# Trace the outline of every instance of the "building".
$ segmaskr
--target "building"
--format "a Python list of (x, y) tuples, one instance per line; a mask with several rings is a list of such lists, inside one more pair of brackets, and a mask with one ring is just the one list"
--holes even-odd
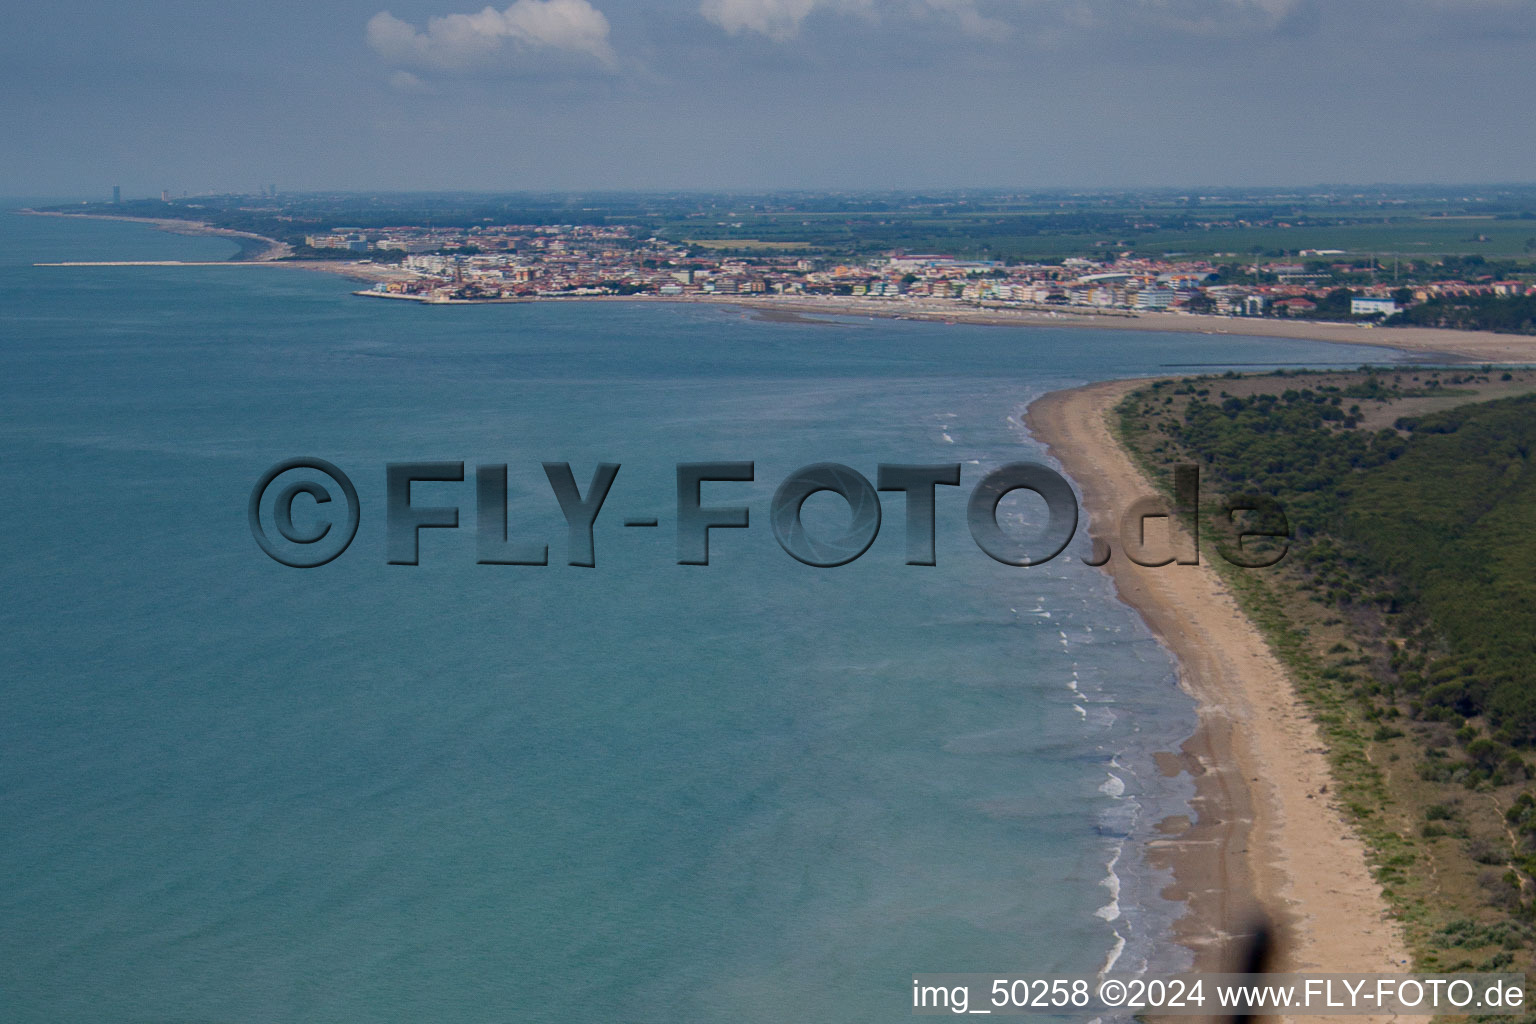
[(1395, 301), (1388, 298), (1354, 297), (1351, 301), (1351, 316), (1393, 315), (1399, 311), (1399, 307)]
[(114, 205), (121, 205), (121, 189), (119, 185), (114, 185), (112, 191), (112, 201)]
[(1293, 315), (1314, 312), (1317, 307), (1316, 303), (1310, 299), (1298, 296), (1294, 296), (1276, 300), (1270, 305), (1277, 311), (1285, 315)]
[(305, 236), (305, 245), (314, 249), (341, 249), (361, 253), (367, 252), (368, 244), (364, 235), (358, 234), (330, 233), (332, 234), (314, 234)]

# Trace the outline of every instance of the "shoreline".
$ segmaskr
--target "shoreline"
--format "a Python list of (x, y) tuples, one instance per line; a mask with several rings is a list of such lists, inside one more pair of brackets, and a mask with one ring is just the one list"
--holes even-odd
[(1216, 571), (1208, 565), (1143, 568), (1121, 553), (1111, 510), (1125, 510), (1136, 498), (1156, 491), (1113, 432), (1107, 418), (1122, 396), (1142, 380), (1117, 380), (1046, 394), (1029, 405), (1025, 423), (1080, 488), (1093, 537), (1110, 542), (1115, 552), (1105, 567), (1120, 598), (1134, 609), (1176, 658), (1180, 687), (1196, 699), (1199, 727), (1177, 752), (1156, 759), (1165, 776), (1188, 772), (1194, 781), (1193, 822), (1182, 815), (1159, 823), (1147, 857), (1155, 867), (1171, 869), (1173, 881), (1162, 895), (1185, 904), (1185, 913), (1175, 925), (1175, 939), (1194, 953), (1196, 971), (1241, 970), (1233, 962), (1260, 909), (1279, 931), (1279, 970), (1396, 973), (1409, 969), (1406, 945), (1369, 869), (1365, 848), (1327, 794), (1333, 778), (1315, 724), (1259, 630), (1243, 615)]
[[(1168, 777), (1188, 772), (1194, 782), (1193, 822), (1176, 815), (1156, 824), (1157, 837), (1146, 846), (1151, 864), (1172, 871), (1173, 881), (1162, 895), (1185, 904), (1173, 938), (1195, 954), (1198, 971), (1229, 970), (1233, 942), (1249, 928), (1253, 906), (1241, 896), (1249, 892), (1282, 930), (1287, 969), (1401, 972), (1408, 955), (1366, 863), (1364, 848), (1326, 796), (1332, 780), (1310, 717), (1257, 630), (1243, 617), (1212, 568), (1141, 569), (1125, 560), (1114, 537), (1116, 555), (1106, 567), (1121, 600), (1130, 605), (1176, 658), (1180, 686), (1196, 699), (1200, 725), (1178, 750), (1156, 756), (1157, 768)], [(1450, 362), (1536, 362), (1536, 337), (1424, 328), (1378, 328), (1353, 324), (1072, 308), (1053, 310), (852, 297), (648, 296), (586, 296), (433, 301), (417, 296), (361, 291), (354, 295), (452, 305), (560, 302), (700, 303), (733, 307), (764, 321), (852, 326), (816, 316), (862, 317), (987, 326), (1108, 329), (1291, 339), (1373, 346)], [(1108, 512), (1154, 490), (1104, 420), (1120, 396), (1140, 381), (1111, 381), (1044, 395), (1029, 406), (1025, 423), (1080, 488), (1093, 537), (1112, 534)], [(386, 264), (283, 259), (271, 248), (258, 258), (203, 262), (157, 261), (50, 264), (62, 266), (286, 266), (371, 282), (410, 279), (411, 274)], [(31, 215), (131, 221), (178, 234), (231, 236), (283, 247), (277, 240), (191, 221), (30, 210)]]
[[(242, 247), (236, 257), (223, 261), (211, 261), (192, 265), (210, 265), (215, 262), (236, 264), (247, 263), (275, 263), (292, 254), (292, 247), (275, 239), (254, 233), (213, 226), (207, 222), (174, 218), (154, 218), (123, 215), (75, 213), (55, 210), (36, 210), (29, 207), (13, 211), (24, 216), (55, 217), (128, 222), (146, 224), (168, 233), (195, 236), (212, 236), (230, 238)], [(253, 242), (263, 245), (264, 249), (251, 255)], [(157, 261), (170, 264), (174, 261)]]
[[(699, 303), (734, 306), (751, 311), (804, 316), (852, 316), (987, 326), (1076, 327), (1252, 337), (1269, 337), (1368, 346), (1415, 353), (1438, 363), (1536, 363), (1536, 336), (1418, 327), (1382, 328), (1367, 324), (1076, 307), (1016, 307), (999, 303), (957, 304), (945, 300), (875, 299), (853, 296), (752, 297), (739, 295), (530, 297), (436, 301), (423, 297), (361, 290), (354, 295), (415, 301), (427, 305), (520, 304), (532, 302), (586, 302)], [(268, 247), (253, 257), (218, 261), (222, 263), (275, 265), (327, 273), (374, 284), (411, 280), (414, 276), (396, 266), (348, 261), (292, 260), (289, 245), (265, 236), (212, 226), (203, 221), (47, 211), (25, 208), (15, 212), (25, 215), (139, 222), (171, 233), (221, 236)], [(214, 265), (176, 261), (153, 261), (153, 265)], [(53, 265), (90, 266), (90, 262), (72, 261)]]
[(988, 326), (1019, 326), (1072, 329), (1081, 328), (1253, 337), (1269, 337), (1377, 347), (1398, 352), (1411, 352), (1445, 362), (1536, 363), (1536, 337), (1421, 327), (1382, 328), (1361, 324), (1165, 312), (1078, 309), (1050, 310), (996, 306), (945, 308), (920, 304), (891, 306), (890, 300), (866, 300), (838, 297), (825, 302), (801, 298), (749, 300), (733, 296), (732, 303), (754, 311), (768, 309), (800, 314), (849, 315)]
[[(689, 296), (616, 295), (438, 300), (362, 290), (353, 293), (362, 297), (406, 299), (428, 305), (463, 305), (551, 303), (677, 303), (733, 306), (777, 319), (841, 316), (1000, 327), (1086, 328), (1249, 337), (1267, 337), (1375, 347), (1395, 352), (1410, 352), (1440, 363), (1536, 363), (1536, 337), (1424, 327), (1382, 328), (1363, 324), (1163, 312), (1078, 309), (1049, 310), (1000, 306), (947, 305), (942, 301), (913, 302), (840, 296), (824, 298), (799, 297)], [(353, 265), (328, 265), (318, 262), (286, 264), (369, 281), (397, 280), (384, 272), (359, 270)]]

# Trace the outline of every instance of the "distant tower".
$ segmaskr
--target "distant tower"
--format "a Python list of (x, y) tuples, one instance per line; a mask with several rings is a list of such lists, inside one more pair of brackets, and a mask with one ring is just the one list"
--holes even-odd
[(119, 185), (114, 185), (112, 191), (113, 197), (112, 201), (114, 205), (121, 205), (121, 189)]
[(271, 197), (276, 198), (278, 193), (277, 188), (275, 184), (270, 184), (270, 193)]
[(169, 203), (170, 199), (168, 190), (162, 190), (161, 195), (161, 203)]

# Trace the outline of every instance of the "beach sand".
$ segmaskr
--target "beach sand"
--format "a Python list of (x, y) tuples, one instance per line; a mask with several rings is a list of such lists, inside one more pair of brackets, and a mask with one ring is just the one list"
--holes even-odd
[[(1364, 324), (1158, 312), (1138, 312), (1070, 307), (1058, 310), (980, 305), (950, 301), (871, 300), (854, 297), (757, 297), (734, 295), (697, 295), (685, 296), (607, 296), (540, 296), (512, 300), (490, 299), (457, 300), (442, 305), (478, 304), (496, 302), (703, 303), (739, 307), (767, 321), (837, 324), (817, 317), (848, 316), (990, 326), (1074, 329), (1083, 328), (1185, 333), (1243, 337), (1277, 337), (1376, 347), (1386, 350), (1411, 352), (1432, 363), (1536, 363), (1536, 337), (1438, 328), (1385, 328)], [(285, 264), (371, 281), (407, 279), (409, 275), (394, 268), (345, 262), (295, 261)]]
[[(852, 316), (975, 325), (1073, 329), (1084, 328), (1257, 337), (1277, 337), (1377, 347), (1414, 353), (1430, 363), (1536, 363), (1536, 337), (1436, 328), (1385, 328), (1364, 324), (1119, 310), (1100, 310), (1078, 307), (1050, 310), (930, 300), (869, 299), (847, 296), (811, 297), (716, 295), (668, 296), (607, 296), (537, 297), (530, 301), (548, 302), (696, 303), (723, 304), (748, 310), (764, 319), (803, 323), (827, 316)], [(289, 264), (371, 281), (395, 279), (379, 267), (363, 264), (315, 261)], [(464, 304), (506, 300), (465, 300)]]
[(42, 211), (27, 208), (16, 211), (25, 215), (120, 221), (147, 224), (165, 232), (192, 236), (207, 235), (229, 238), (241, 245), (241, 253), (231, 262), (267, 262), (283, 259), (291, 255), (293, 248), (286, 243), (255, 233), (217, 227), (201, 221), (172, 218), (152, 218), (120, 215), (73, 213), (65, 211), (47, 210)]
[(1365, 850), (1329, 794), (1331, 779), (1322, 743), (1308, 712), (1257, 628), (1243, 615), (1217, 573), (1207, 565), (1147, 568), (1134, 565), (1120, 550), (1117, 518), (1137, 497), (1158, 493), (1111, 432), (1108, 416), (1119, 399), (1140, 381), (1115, 381), (1049, 394), (1031, 404), (1026, 423), (1080, 487), (1093, 536), (1110, 543), (1115, 553), (1106, 566), (1122, 599), (1133, 606), (1178, 660), (1181, 686), (1196, 699), (1201, 726), (1179, 753), (1166, 755), (1159, 766), (1166, 772), (1188, 771), (1194, 776), (1196, 821), (1168, 820), (1152, 845), (1153, 862), (1172, 868), (1175, 882), (1165, 895), (1186, 901), (1188, 911), (1177, 927), (1177, 939), (1195, 951), (1197, 970), (1232, 970), (1257, 905), (1280, 928), (1280, 970), (1343, 972), (1404, 972), (1410, 970), (1405, 943), (1368, 868)]
[[(1208, 316), (1195, 313), (1137, 312), (1066, 307), (1059, 310), (1028, 309), (926, 299), (869, 299), (847, 296), (643, 295), (583, 295), (579, 296), (539, 296), (535, 302), (702, 302), (748, 310), (763, 319), (784, 322), (818, 322), (819, 316), (867, 316), (871, 318), (982, 325), (986, 327), (1058, 327), (1062, 329), (1133, 330), (1194, 335), (1227, 335), (1239, 338), (1289, 338), (1378, 347), (1415, 353), (1429, 362), (1536, 362), (1536, 336), (1509, 335), (1434, 327), (1395, 327), (1248, 316)], [(360, 263), (296, 263), (288, 264), (369, 281), (398, 280), (399, 271)], [(499, 299), (467, 299), (466, 304)]]
[[(965, 303), (908, 297), (879, 299), (851, 296), (752, 296), (728, 295), (656, 296), (619, 296), (541, 297), (536, 301), (701, 302), (734, 305), (765, 313), (767, 319), (787, 319), (794, 314), (858, 316), (994, 326), (1071, 327), (1289, 338), (1384, 347), (1422, 354), (1430, 362), (1536, 363), (1536, 337), (1421, 327), (1382, 328), (1366, 324), (1076, 307), (1021, 307), (995, 303)], [(215, 227), (200, 221), (26, 209), (18, 211), (23, 214), (141, 222), (172, 233), (225, 236), (242, 243), (242, 255), (230, 262), (262, 263), (280, 261), (280, 265), (334, 274), (369, 283), (409, 281), (417, 276), (395, 265), (361, 261), (293, 260), (290, 245), (258, 234)], [(468, 300), (444, 305), (508, 300)]]
[[(1118, 552), (1117, 517), (1136, 498), (1157, 492), (1112, 434), (1107, 416), (1136, 381), (1112, 381), (1046, 395), (1030, 405), (1027, 424), (1080, 487), (1092, 534), (1117, 550), (1106, 566), (1122, 599), (1133, 606), (1178, 660), (1181, 685), (1197, 700), (1201, 726), (1181, 749), (1159, 758), (1159, 768), (1170, 774), (1188, 772), (1195, 782), (1194, 821), (1178, 817), (1161, 823), (1150, 857), (1171, 870), (1174, 881), (1164, 895), (1186, 902), (1187, 912), (1176, 927), (1176, 939), (1194, 951), (1199, 970), (1232, 970), (1259, 911), (1281, 928), (1281, 961), (1273, 970), (1400, 973), (1409, 970), (1407, 947), (1367, 866), (1365, 849), (1329, 795), (1331, 778), (1321, 739), (1284, 670), (1211, 567), (1203, 566), (1138, 567)], [(614, 296), (539, 301), (710, 302), (747, 308), (763, 319), (810, 323), (813, 315), (862, 316), (1002, 326), (1117, 329), (1291, 338), (1376, 346), (1419, 353), (1429, 361), (1536, 362), (1536, 338), (1427, 328), (1380, 328), (1351, 324), (1145, 312), (1029, 309), (845, 297)], [(286, 261), (281, 264), (375, 282), (409, 279), (398, 267), (340, 261)], [(164, 231), (233, 235), (269, 244), (263, 261), (287, 255), (276, 241), (187, 221), (152, 221)], [(1338, 1019), (1356, 1024), (1379, 1018), (1352, 1016)]]
[(1382, 347), (1413, 352), (1433, 361), (1517, 363), (1536, 362), (1536, 337), (1434, 328), (1404, 327), (1384, 328), (1366, 324), (1143, 311), (1102, 310), (1074, 307), (1051, 310), (945, 302), (839, 297), (747, 298), (736, 296), (707, 299), (731, 302), (752, 309), (770, 309), (812, 315), (852, 315), (984, 325), (1106, 329), (1290, 338)]

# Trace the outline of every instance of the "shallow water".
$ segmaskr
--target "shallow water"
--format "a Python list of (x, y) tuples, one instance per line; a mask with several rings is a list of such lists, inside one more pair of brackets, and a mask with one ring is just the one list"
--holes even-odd
[[(1138, 843), (1190, 794), (1150, 761), (1193, 731), (1193, 706), (1174, 686), (1169, 657), (1082, 558), (1084, 537), (1047, 566), (1009, 568), (982, 555), (965, 529), (965, 497), (990, 467), (1044, 456), (1018, 419), (1033, 396), (1087, 380), (1206, 366), (1384, 361), (1385, 352), (1284, 340), (1061, 329), (978, 328), (844, 318), (836, 325), (764, 321), (723, 306), (590, 304), (433, 307), (354, 298), (346, 280), (274, 268), (32, 268), (33, 260), (219, 258), (233, 246), (124, 224), (0, 216), (0, 424), (5, 450), (0, 733), (0, 996), (12, 1021), (888, 1020), (907, 1016), (911, 971), (1071, 971), (1182, 960), (1164, 937), (1172, 916)], [(810, 569), (781, 551), (768, 525), (773, 488), (800, 465), (845, 462), (873, 480), (878, 463), (963, 463), (962, 486), (937, 493), (937, 567), (905, 566), (902, 496), (886, 494), (884, 527), (866, 555), (841, 569)], [(549, 567), (476, 565), (473, 482), (416, 485), (414, 503), (458, 505), (461, 529), (423, 532), (419, 567), (385, 564), (384, 464), (415, 459), (507, 464), (513, 533), (550, 545)], [(361, 498), (361, 529), (347, 553), (317, 570), (286, 569), (260, 553), (245, 520), (249, 490), (268, 465), (297, 454), (324, 457), (351, 474)], [(713, 532), (709, 567), (676, 565), (675, 463), (751, 459), (754, 482), (705, 484), (705, 504), (749, 506), (751, 527)], [(583, 491), (596, 462), (623, 465), (595, 529), (596, 568), (565, 566), (567, 531), (539, 462), (568, 460)], [(807, 524), (835, 531), (847, 517), (825, 493), (806, 502)], [(623, 528), (628, 516), (657, 516), (657, 530)], [(1010, 497), (1004, 514), (1025, 520), (1036, 510)]]

